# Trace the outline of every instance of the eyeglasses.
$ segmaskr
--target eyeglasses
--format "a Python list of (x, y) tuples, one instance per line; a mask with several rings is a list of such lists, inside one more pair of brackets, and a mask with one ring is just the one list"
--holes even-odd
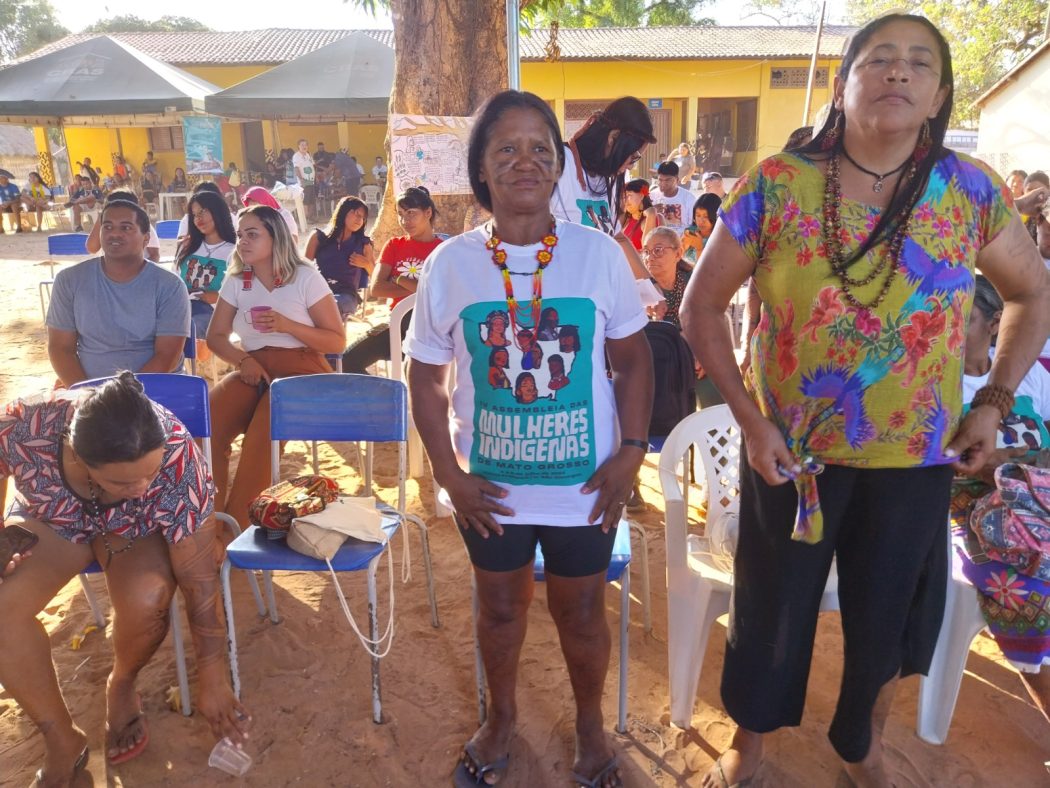
[(899, 62), (903, 62), (907, 66), (911, 73), (919, 77), (939, 77), (941, 73), (936, 71), (930, 61), (921, 57), (905, 58), (901, 57), (893, 58), (877, 56), (860, 63), (857, 67), (873, 74), (883, 74)]
[(648, 257), (651, 256), (661, 256), (668, 252), (676, 251), (674, 247), (666, 246), (653, 246), (655, 247), (643, 249), (642, 256)]

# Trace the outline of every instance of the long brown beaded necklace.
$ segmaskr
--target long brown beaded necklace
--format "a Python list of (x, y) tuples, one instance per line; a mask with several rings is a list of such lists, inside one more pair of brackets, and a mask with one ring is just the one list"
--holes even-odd
[[(826, 254), (832, 270), (840, 280), (842, 293), (850, 304), (859, 309), (870, 310), (880, 305), (885, 298), (896, 276), (904, 243), (910, 227), (912, 205), (908, 207), (904, 219), (899, 223), (879, 261), (873, 265), (868, 275), (862, 278), (854, 278), (849, 275), (847, 262), (848, 258), (842, 243), (843, 230), (839, 208), (842, 199), (838, 153), (834, 153), (828, 160), (825, 179), (823, 214), (823, 238)], [(869, 303), (862, 302), (851, 292), (851, 288), (861, 288), (873, 282), (883, 274), (885, 278), (878, 294)], [(913, 157), (909, 167), (903, 178), (904, 183), (916, 176), (918, 165), (917, 159)]]

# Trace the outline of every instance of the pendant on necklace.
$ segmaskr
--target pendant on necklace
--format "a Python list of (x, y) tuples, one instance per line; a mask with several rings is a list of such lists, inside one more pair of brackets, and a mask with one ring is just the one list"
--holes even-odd
[(873, 192), (878, 193), (882, 191), (884, 184), (884, 180), (885, 176), (884, 176), (876, 179), (876, 180), (872, 187)]

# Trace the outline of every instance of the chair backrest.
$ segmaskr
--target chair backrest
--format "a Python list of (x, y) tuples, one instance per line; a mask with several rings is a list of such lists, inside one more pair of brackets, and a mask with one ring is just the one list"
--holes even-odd
[(727, 405), (719, 405), (706, 408), (690, 415), (679, 423), (668, 437), (660, 454), (659, 469), (661, 485), (665, 498), (671, 497), (677, 488), (680, 498), (678, 468), (684, 457), (687, 463), (691, 446), (696, 446), (704, 466), (708, 489), (707, 520), (711, 523), (725, 511), (737, 511), (739, 504), (739, 466), (741, 447), (741, 432)]
[(369, 203), (377, 204), (380, 197), (380, 190), (378, 186), (373, 184), (367, 184), (360, 187), (360, 196), (364, 202)]
[(178, 237), (179, 220), (166, 220), (157, 223), (156, 228), (159, 239), (174, 239)]
[(403, 299), (391, 310), (389, 318), (390, 378), (399, 381), (403, 379), (403, 362), (401, 325), (405, 315), (415, 307), (416, 295), (412, 294)]
[[(201, 377), (171, 373), (139, 373), (135, 376), (142, 384), (146, 395), (152, 400), (162, 405), (178, 418), (194, 438), (210, 438), (211, 433), (209, 404), (207, 382)], [(98, 386), (111, 379), (107, 377), (83, 381), (70, 387), (76, 389)]]
[(71, 256), (89, 254), (86, 245), (88, 237), (88, 233), (61, 233), (48, 236), (48, 255), (67, 255)]
[(367, 375), (328, 373), (293, 377), (274, 380), (270, 388), (270, 427), (272, 441), (287, 440), (367, 441), (374, 442), (406, 441), (407, 436), (407, 390), (403, 382)]

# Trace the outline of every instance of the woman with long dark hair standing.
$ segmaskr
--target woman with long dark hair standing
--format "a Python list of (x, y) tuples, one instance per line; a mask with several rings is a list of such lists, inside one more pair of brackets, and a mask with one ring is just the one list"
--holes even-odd
[(328, 226), (324, 230), (316, 229), (307, 244), (304, 255), (307, 259), (316, 261), (319, 270), (331, 288), (342, 319), (354, 313), (362, 301), (360, 292), (367, 284), (375, 265), (374, 246), (365, 232), (368, 216), (368, 209), (364, 202), (353, 196), (345, 196), (337, 203)]
[[(863, 786), (890, 786), (882, 756), (881, 733), (898, 677), (928, 671), (940, 628), (947, 584), (948, 504), (953, 471), (979, 468), (995, 445), (995, 429), (1050, 329), (1050, 281), (999, 177), (981, 163), (943, 147), (952, 105), (953, 80), (950, 50), (942, 34), (925, 18), (892, 13), (867, 24), (853, 37), (835, 81), (833, 109), (811, 143), (762, 161), (734, 186), (687, 290), (682, 315), (687, 338), (740, 424), (746, 447), (741, 463), (741, 502), (731, 618), (722, 681), (722, 702), (738, 725), (733, 741), (704, 778), (705, 787), (748, 782), (762, 759), (762, 734), (800, 723), (820, 601), (833, 558), (837, 563), (845, 668), (829, 738), (854, 783)], [(968, 415), (961, 418), (962, 347), (973, 295), (975, 265), (996, 287), (1005, 299), (999, 350)], [(762, 302), (762, 318), (754, 336), (746, 386), (737, 368), (724, 312), (733, 294), (753, 274)]]
[(226, 272), (229, 259), (235, 249), (236, 237), (232, 216), (224, 199), (214, 192), (203, 190), (192, 195), (188, 207), (188, 233), (177, 250), (175, 268), (190, 292), (191, 316), (197, 337), (204, 340)]

